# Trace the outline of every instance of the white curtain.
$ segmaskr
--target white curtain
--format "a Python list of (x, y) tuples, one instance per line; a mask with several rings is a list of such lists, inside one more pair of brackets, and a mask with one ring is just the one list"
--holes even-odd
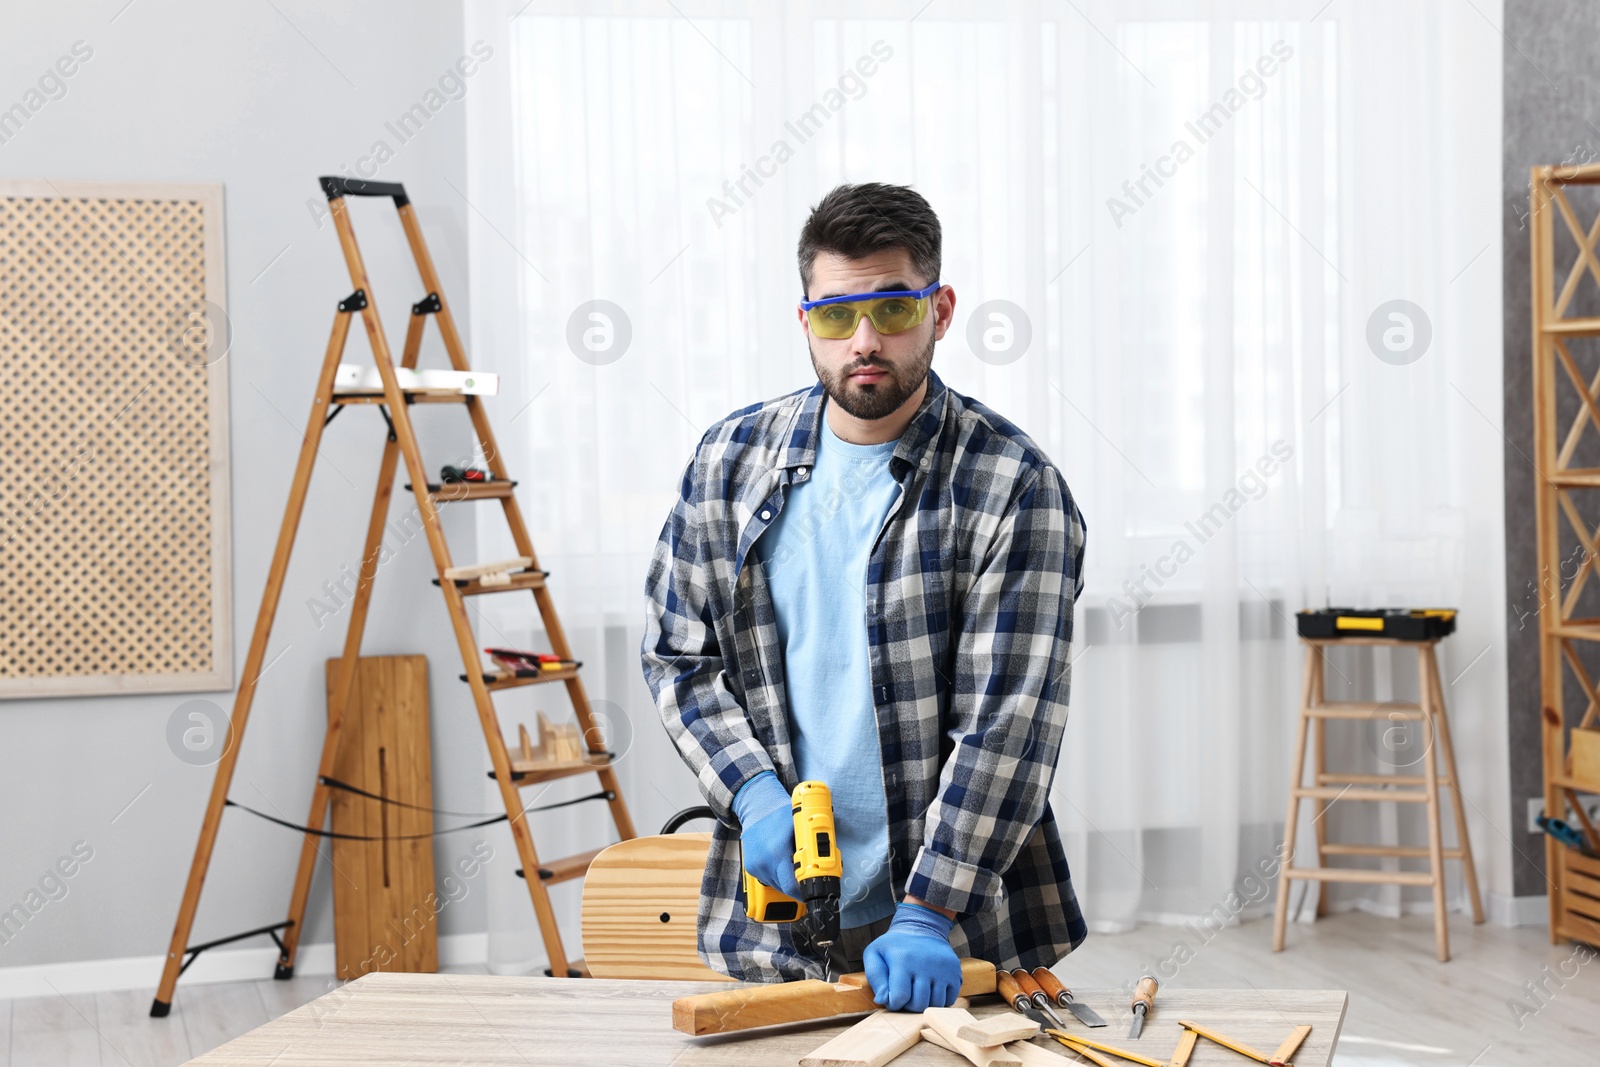
[[(623, 741), (622, 779), (642, 833), (699, 798), (658, 723), (637, 666), (645, 564), (694, 442), (728, 411), (814, 382), (793, 310), (799, 291), (794, 245), (809, 207), (840, 181), (906, 182), (926, 196), (944, 223), (944, 281), (957, 291), (956, 322), (934, 357), (945, 381), (1017, 421), (1060, 465), (1088, 520), (1087, 585), (1077, 615), (1073, 709), (1053, 795), (1085, 914), (1097, 930), (1269, 908), (1247, 876), (1280, 842), (1301, 659), (1292, 613), (1332, 603), (1459, 605), (1463, 629), (1443, 650), (1448, 675), (1504, 630), (1500, 602), (1498, 99), (1498, 8), (1434, 3), (745, 3), (480, 3), (469, 6), (468, 35), (496, 49), (469, 107), (473, 341), (478, 364), (506, 376), (495, 414), (537, 547), (595, 695), (610, 703)], [(1493, 738), (1505, 667), (1492, 651), (1470, 668), (1476, 688), (1448, 687), (1475, 810), (1500, 817)], [(542, 958), (521, 882), (503, 878), (490, 917), (495, 966), (522, 969)], [(1403, 698), (1416, 691), (1407, 662), (1367, 654), (1335, 660), (1332, 697)], [(1413, 344), (1424, 316), (1432, 338), (1419, 359), (1368, 347), (1368, 317), (1393, 299), (1409, 299)], [(607, 829), (603, 811), (578, 808), (534, 823), (545, 852), (586, 848)], [(1369, 771), (1395, 761), (1358, 731), (1333, 737), (1335, 765)], [(484, 633), (538, 644), (525, 607), (489, 603)], [(1336, 836), (1414, 837), (1417, 828), (1335, 810)], [(1394, 911), (1402, 899), (1375, 888), (1333, 902)], [(483, 522), (483, 558), (510, 554), (496, 523)], [(568, 931), (577, 932), (575, 892), (560, 900)], [(1495, 851), (1486, 821), (1473, 827), (1481, 850)]]

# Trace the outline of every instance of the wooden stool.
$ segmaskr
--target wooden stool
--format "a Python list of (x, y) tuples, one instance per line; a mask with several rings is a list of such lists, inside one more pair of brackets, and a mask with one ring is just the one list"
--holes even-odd
[[(1425, 885), (1432, 887), (1437, 957), (1442, 962), (1450, 959), (1444, 887), (1444, 859), (1460, 859), (1476, 924), (1484, 920), (1436, 656), (1437, 638), (1420, 642), (1389, 637), (1343, 637), (1324, 639), (1301, 638), (1307, 649), (1298, 731), (1285, 826), (1285, 856), (1279, 875), (1272, 950), (1284, 949), (1290, 881), (1295, 880), (1380, 884)], [(1366, 720), (1376, 716), (1422, 722), (1423, 775), (1341, 774), (1326, 771), (1325, 723), (1331, 719)], [(1323, 669), (1326, 646), (1412, 646), (1418, 657), (1420, 703), (1326, 702)], [(1426, 803), (1429, 844), (1425, 848), (1327, 842), (1324, 817), (1332, 802), (1339, 800)], [(1429, 858), (1430, 871), (1386, 871), (1327, 867), (1327, 857), (1340, 855)], [(1314, 801), (1317, 867), (1294, 867), (1298, 815), (1301, 798)], [(1449, 788), (1459, 847), (1443, 848), (1439, 789)], [(1314, 734), (1312, 786), (1303, 784), (1308, 734)], [(1435, 760), (1435, 736), (1444, 761), (1442, 775)], [(1317, 915), (1327, 914), (1325, 895), (1319, 899)]]

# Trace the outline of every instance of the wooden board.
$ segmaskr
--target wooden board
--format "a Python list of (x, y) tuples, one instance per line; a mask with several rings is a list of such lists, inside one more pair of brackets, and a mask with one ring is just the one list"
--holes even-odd
[[(673, 1004), (672, 1025), (685, 1034), (701, 1035), (731, 1032), (766, 1026), (870, 1012), (878, 1008), (863, 971), (843, 975), (838, 981), (804, 980), (748, 986), (686, 997)], [(993, 964), (965, 957), (961, 962), (962, 976), (961, 996), (970, 997), (995, 992), (996, 974)]]
[[(465, 1067), (526, 1067), (530, 1064), (678, 1067), (790, 1067), (858, 1020), (840, 1019), (738, 1035), (695, 1039), (671, 1029), (672, 1002), (685, 995), (716, 990), (710, 983), (664, 982), (371, 973), (192, 1061), (206, 1066), (297, 1067), (381, 1063), (448, 1063)], [(1328, 1067), (1348, 1001), (1343, 990), (1196, 990), (1164, 986), (1137, 1048), (1158, 1058), (1170, 1055), (1179, 1037), (1178, 1017), (1193, 1018), (1259, 1048), (1275, 1048), (1298, 1023), (1314, 1027), (1294, 1059), (1296, 1067)], [(1075, 994), (1109, 1018), (1126, 1016), (1126, 991), (1074, 988)], [(921, 1042), (894, 1061), (895, 1067), (954, 1067), (950, 1053)], [(1239, 1067), (1250, 1062), (1227, 1050), (1201, 1041), (1189, 1067)], [(1005, 1010), (996, 996), (975, 1000), (969, 1010), (979, 1017)], [(1058, 1057), (1063, 1065), (1079, 1061)]]
[[(923, 1013), (897, 1012), (878, 1010), (800, 1059), (800, 1067), (881, 1067), (920, 1042), (924, 1020)], [(958, 997), (958, 1003), (965, 1005), (965, 1001)]]
[(977, 1027), (977, 1021), (967, 1009), (949, 1007), (945, 1008), (929, 1008), (923, 1015), (929, 1026), (922, 1033), (926, 1041), (930, 1034), (936, 1034), (935, 1043), (960, 1054), (977, 1067), (1021, 1067), (1021, 1059), (1002, 1046), (981, 1045), (958, 1035), (961, 1029)]
[(232, 688), (228, 425), (228, 345), (221, 186), (43, 181), (0, 181), (0, 284), (7, 296), (0, 320), (0, 601), (6, 605), (8, 636), (0, 645), (0, 698), (217, 690)]
[[(431, 811), (384, 803), (336, 788), (331, 795), (331, 829), (337, 833), (384, 839), (370, 842), (333, 839), (332, 848), (336, 973), (341, 979), (357, 978), (371, 971), (436, 972), (438, 895), (435, 887), (432, 839), (433, 824)], [(365, 791), (424, 809), (433, 807), (426, 656), (360, 657), (332, 777)], [(341, 660), (326, 660), (326, 677), (330, 700)]]
[(694, 832), (636, 838), (617, 843), (603, 850), (588, 867), (582, 893), (582, 941), (585, 961), (593, 977), (731, 982), (705, 965), (698, 956), (697, 911), (711, 833)]
[(1600, 792), (1600, 729), (1588, 728), (1574, 728), (1570, 734), (1571, 778), (1589, 792)]

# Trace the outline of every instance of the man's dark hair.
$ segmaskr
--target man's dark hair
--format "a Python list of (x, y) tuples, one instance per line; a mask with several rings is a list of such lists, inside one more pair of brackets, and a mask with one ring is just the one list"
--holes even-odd
[(908, 251), (913, 267), (929, 284), (939, 279), (942, 241), (940, 221), (926, 200), (910, 187), (878, 183), (837, 185), (816, 204), (801, 231), (798, 248), (798, 258), (804, 298), (809, 300), (813, 261), (819, 252), (831, 252), (853, 260), (898, 247)]

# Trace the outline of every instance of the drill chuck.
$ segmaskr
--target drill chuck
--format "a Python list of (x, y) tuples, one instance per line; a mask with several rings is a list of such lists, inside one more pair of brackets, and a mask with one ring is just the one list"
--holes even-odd
[(840, 932), (840, 878), (829, 876), (814, 876), (801, 883), (807, 918), (813, 941), (817, 946), (827, 948), (838, 940)]

